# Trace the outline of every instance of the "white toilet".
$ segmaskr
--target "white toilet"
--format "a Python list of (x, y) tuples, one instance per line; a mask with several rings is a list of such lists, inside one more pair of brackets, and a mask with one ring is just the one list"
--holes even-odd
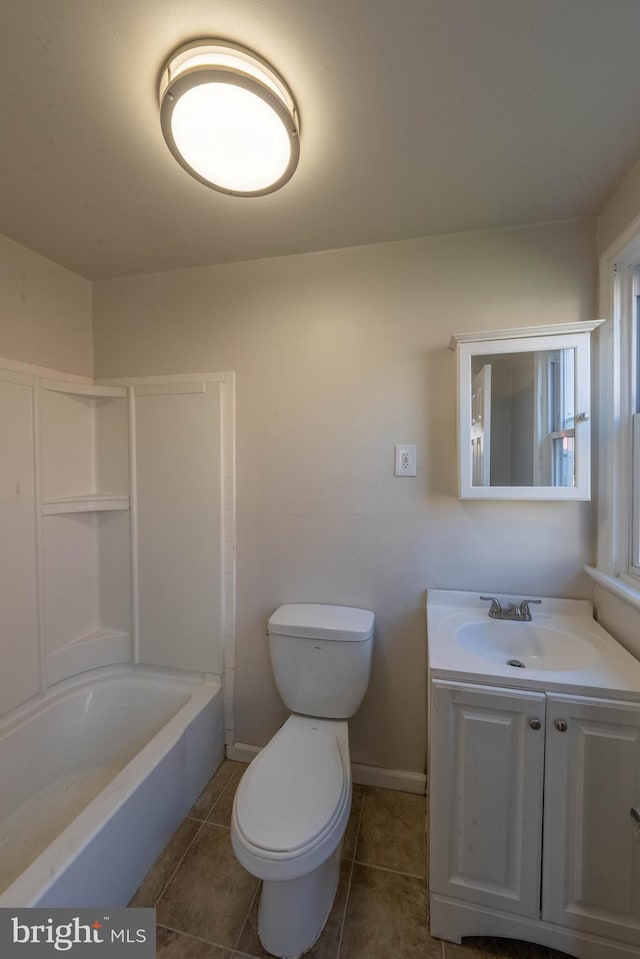
[(232, 814), (231, 835), (234, 852), (246, 870), (263, 881), (259, 910), (258, 931), (263, 947), (275, 956), (293, 959), (310, 949), (321, 933), (330, 912), (338, 883), (341, 843), (350, 812), (352, 789), (347, 720), (358, 710), (367, 689), (370, 673), (374, 617), (373, 612), (349, 607), (290, 603), (279, 608), (269, 619), (270, 650), (275, 679), (282, 698), (293, 713), (247, 769), (236, 792)]

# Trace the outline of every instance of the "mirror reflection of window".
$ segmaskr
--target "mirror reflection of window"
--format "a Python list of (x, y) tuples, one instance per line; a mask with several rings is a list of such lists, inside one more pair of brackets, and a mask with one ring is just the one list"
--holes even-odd
[(484, 364), (472, 378), (472, 408), (471, 431), (472, 465), (473, 485), (480, 486), (490, 486), (491, 417), (491, 364)]
[(575, 358), (573, 348), (536, 353), (536, 409), (537, 417), (536, 440), (538, 448), (536, 485), (575, 486), (575, 384), (574, 380)]
[(575, 350), (571, 348), (551, 351), (505, 353), (472, 356), (472, 415), (471, 434), (472, 456), (472, 485), (516, 487), (543, 486), (575, 486)]

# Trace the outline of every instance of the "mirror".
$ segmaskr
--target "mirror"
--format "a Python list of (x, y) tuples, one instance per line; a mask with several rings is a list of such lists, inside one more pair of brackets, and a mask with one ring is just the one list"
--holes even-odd
[(591, 324), (570, 324), (579, 331), (551, 334), (528, 330), (486, 334), (468, 334), (452, 338), (458, 355), (459, 498), (548, 499), (590, 499), (590, 331), (602, 321)]
[(472, 395), (471, 418), (472, 482), (473, 486), (552, 486), (575, 487), (575, 348), (519, 353), (490, 354), (485, 356), (473, 356), (471, 361)]

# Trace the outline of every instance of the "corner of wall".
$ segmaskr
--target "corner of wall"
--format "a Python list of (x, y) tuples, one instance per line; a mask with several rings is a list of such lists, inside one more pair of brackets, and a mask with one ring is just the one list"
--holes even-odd
[(631, 168), (620, 182), (610, 197), (597, 220), (597, 244), (599, 255), (602, 255), (640, 213), (640, 159)]

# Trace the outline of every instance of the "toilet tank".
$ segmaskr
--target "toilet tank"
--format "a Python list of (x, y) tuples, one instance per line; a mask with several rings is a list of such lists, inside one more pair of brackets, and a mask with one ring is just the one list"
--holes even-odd
[(374, 615), (371, 611), (350, 607), (314, 604), (287, 604), (278, 608), (268, 620), (271, 657), (275, 680), (282, 699), (292, 712), (325, 718), (346, 719), (354, 715), (361, 703), (367, 690), (370, 673), (374, 624)]

